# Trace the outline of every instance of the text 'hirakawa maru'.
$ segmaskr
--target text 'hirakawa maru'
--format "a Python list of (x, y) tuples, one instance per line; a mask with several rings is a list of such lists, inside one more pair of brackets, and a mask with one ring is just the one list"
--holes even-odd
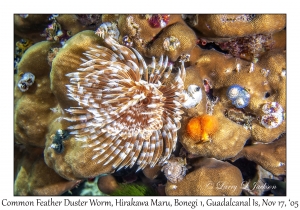
[(197, 199), (193, 201), (180, 201), (179, 199), (175, 199), (174, 202), (168, 201), (162, 201), (158, 199), (150, 199), (150, 201), (146, 200), (142, 201), (135, 201), (132, 197), (130, 200), (118, 199), (116, 199), (116, 206), (167, 206), (172, 207), (173, 205), (176, 206), (188, 206), (192, 208), (193, 210), (198, 204)]

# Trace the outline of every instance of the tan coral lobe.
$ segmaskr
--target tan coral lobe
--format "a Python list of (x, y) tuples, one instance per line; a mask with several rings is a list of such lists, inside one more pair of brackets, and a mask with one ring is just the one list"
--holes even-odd
[(243, 180), (243, 178), (240, 170), (236, 167), (227, 162), (225, 162), (212, 158), (199, 158), (192, 164), (195, 170), (189, 173), (179, 182), (175, 184), (169, 181), (167, 182), (165, 190), (167, 196), (206, 196), (235, 196), (240, 195), (242, 190), (240, 186)]

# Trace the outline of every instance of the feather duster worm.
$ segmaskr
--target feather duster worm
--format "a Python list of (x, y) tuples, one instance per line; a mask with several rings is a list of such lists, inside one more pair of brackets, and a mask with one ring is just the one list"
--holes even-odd
[(168, 57), (164, 60), (162, 55), (157, 63), (154, 57), (151, 64), (147, 66), (142, 56), (134, 49), (121, 45), (111, 37), (106, 37), (105, 41), (109, 48), (98, 46), (84, 53), (88, 60), (84, 60), (77, 72), (68, 73), (66, 76), (70, 77), (70, 84), (66, 85), (69, 97), (78, 102), (79, 107), (72, 107), (66, 110), (74, 116), (65, 119), (76, 123), (69, 127), (70, 133), (75, 135), (77, 141), (83, 141), (85, 146), (92, 148), (94, 153), (93, 158), (101, 165), (111, 164), (117, 170), (126, 167), (131, 167), (135, 164), (139, 165), (138, 170), (143, 169), (148, 165), (152, 167), (158, 164), (160, 165), (169, 158), (177, 143), (177, 131), (181, 126), (180, 122), (182, 113), (181, 109), (184, 98), (183, 91), (186, 72), (183, 63), (173, 83), (166, 85), (167, 80), (172, 70), (172, 65), (168, 66)]

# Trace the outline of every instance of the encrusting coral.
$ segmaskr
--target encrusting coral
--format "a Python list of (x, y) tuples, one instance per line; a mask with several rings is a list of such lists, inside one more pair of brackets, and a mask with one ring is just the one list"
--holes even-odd
[(159, 166), (157, 165), (153, 167), (148, 166), (143, 169), (143, 173), (145, 176), (146, 177), (151, 180), (155, 179), (160, 173), (161, 171), (162, 166)]
[[(189, 153), (196, 155), (207, 157), (213, 157), (219, 159), (226, 159), (235, 156), (243, 147), (246, 141), (250, 136), (250, 132), (242, 127), (242, 126), (235, 123), (227, 119), (216, 104), (213, 117), (217, 119), (219, 126), (218, 130), (209, 136), (209, 139), (205, 133), (206, 138), (210, 140), (206, 141), (195, 141), (193, 137), (188, 134), (187, 129), (188, 128), (187, 124), (190, 119), (188, 118), (183, 118), (182, 127), (183, 128), (179, 131), (183, 133), (182, 134), (182, 139), (179, 140)], [(202, 135), (198, 136), (203, 138)]]
[(113, 175), (107, 174), (109, 175), (104, 175), (100, 177), (99, 176), (98, 183), (98, 187), (100, 191), (106, 194), (110, 194), (117, 190), (119, 186), (117, 181), (116, 180)]
[(255, 162), (259, 165), (273, 174), (277, 176), (286, 174), (286, 136), (284, 135), (277, 140), (271, 143), (267, 144), (256, 144), (249, 146), (245, 146), (241, 152), (236, 155), (238, 156), (233, 157), (232, 160), (234, 161), (240, 158), (244, 157), (249, 160)]
[(15, 107), (14, 120), (15, 138), (18, 143), (27, 144), (34, 146), (44, 147), (45, 143), (45, 138), (50, 122), (60, 115), (50, 110), (57, 105), (57, 101), (54, 95), (51, 93), (49, 75), (51, 69), (47, 62), (46, 57), (49, 49), (57, 45), (58, 44), (45, 41), (44, 42), (40, 42), (30, 47), (24, 54), (18, 65), (18, 74), (15, 75), (15, 85), (22, 79), (24, 75), (31, 73), (35, 78), (34, 83), (30, 86), (26, 92), (22, 92), (17, 85), (15, 86), (14, 97)]
[(258, 34), (267, 34), (274, 33), (280, 31), (285, 28), (286, 24), (286, 15), (280, 14), (276, 15), (272, 14), (255, 14), (257, 15), (249, 14), (216, 14), (197, 14), (190, 23), (190, 25), (198, 30), (204, 36), (210, 38), (218, 38), (239, 37), (243, 37), (247, 35)]
[[(180, 141), (187, 150), (192, 154), (206, 157), (214, 157), (218, 159), (225, 159), (233, 157), (240, 152), (249, 138), (253, 141), (268, 143), (272, 142), (282, 134), (286, 132), (286, 124), (284, 119), (279, 122), (277, 127), (271, 128), (267, 128), (261, 123), (261, 119), (266, 115), (261, 108), (267, 103), (275, 102), (281, 105), (283, 110), (282, 117), (284, 115), (286, 104), (285, 98), (286, 94), (286, 72), (285, 51), (274, 49), (264, 54), (255, 64), (241, 59), (228, 56), (216, 51), (202, 49), (200, 54), (194, 65), (187, 68), (187, 76), (185, 86), (192, 84), (202, 85), (205, 80), (211, 84), (214, 96), (218, 97), (218, 101), (213, 106), (212, 115), (216, 117), (220, 126), (218, 130), (212, 135), (210, 143), (197, 144), (188, 133), (188, 123), (191, 118), (183, 116), (181, 131), (182, 135)], [(239, 85), (250, 95), (249, 104), (242, 109), (235, 107), (227, 94), (228, 88), (233, 85)], [(211, 107), (209, 96), (202, 99), (201, 103), (195, 107), (186, 111), (189, 116), (195, 117), (199, 115), (207, 113), (207, 107)]]
[[(14, 99), (15, 183), (15, 195), (58, 195), (71, 189), (81, 181), (100, 177), (98, 181), (99, 187), (110, 194), (121, 186), (125, 193), (146, 193), (145, 189), (153, 188), (161, 195), (241, 195), (243, 169), (232, 165), (242, 158), (270, 172), (277, 179), (286, 175), (286, 73), (286, 44), (285, 15), (260, 14), (228, 15), (131, 14), (77, 15), (15, 15), (15, 42), (24, 39), (31, 39), (15, 53)], [(106, 183), (113, 183), (110, 189)], [(32, 30), (28, 30), (33, 25), (37, 26)], [(222, 181), (222, 187), (216, 185)]]
[(212, 195), (216, 196), (221, 195), (219, 196), (227, 195), (229, 196), (240, 195), (242, 191), (241, 184), (243, 180), (240, 170), (236, 167), (227, 162), (220, 161), (213, 158), (201, 158), (193, 163), (194, 170), (189, 173), (179, 182), (175, 184), (171, 182), (167, 182), (165, 190), (167, 195), (174, 196), (182, 195), (191, 196), (199, 195), (208, 196)]
[[(125, 36), (132, 42), (134, 47), (143, 55), (147, 57), (153, 57), (151, 56), (160, 57), (163, 53), (163, 55), (168, 56), (171, 61), (175, 61), (183, 54), (189, 54), (190, 52), (196, 45), (197, 38), (193, 30), (191, 30), (183, 20), (180, 15), (170, 15), (120, 15), (117, 21), (120, 33), (119, 42), (122, 43)], [(162, 16), (169, 16), (165, 21), (165, 25), (160, 22), (164, 20)], [(152, 23), (156, 21), (159, 26), (155, 28)]]
[(14, 32), (15, 36), (21, 37), (24, 38), (29, 39), (35, 42), (46, 40), (41, 36), (40, 35), (45, 28), (49, 22), (49, 16), (51, 15), (41, 14), (32, 14), (24, 16), (19, 14), (15, 14), (14, 17)]
[(42, 154), (44, 149), (40, 148), (35, 148), (31, 147), (23, 148), (19, 145), (15, 145), (15, 171), (14, 195), (22, 195), (20, 196), (29, 195), (36, 195), (34, 196), (43, 195), (48, 195), (48, 196), (61, 194), (77, 186), (82, 180), (77, 180), (69, 181), (63, 178), (57, 174), (54, 170), (50, 168), (45, 164), (44, 159)]
[(243, 59), (252, 62), (256, 62), (262, 54), (274, 48), (278, 48), (285, 44), (285, 37), (286, 15), (280, 14), (275, 15), (271, 14), (219, 14), (215, 15), (207, 14), (201, 15), (195, 14), (197, 15), (185, 15), (184, 17), (187, 23), (192, 27), (196, 29), (200, 44), (205, 46), (209, 43), (214, 43), (218, 46), (225, 52), (227, 52), (235, 57)]
[[(246, 89), (251, 97), (248, 106), (244, 108), (245, 115), (253, 113), (252, 114), (259, 118), (264, 115), (262, 108), (265, 103), (272, 102), (276, 102), (280, 104), (285, 111), (286, 100), (285, 102), (286, 89), (285, 91), (286, 80), (285, 71), (286, 73), (285, 53), (277, 50), (271, 51), (265, 54), (254, 66), (254, 70), (251, 72), (251, 63), (235, 58), (225, 56), (219, 52), (213, 51), (203, 50), (200, 58), (196, 61), (196, 65), (192, 66), (187, 69), (187, 72), (196, 71), (194, 78), (194, 80), (189, 83), (195, 83), (205, 79), (209, 80), (213, 84), (214, 94), (219, 97), (219, 102), (215, 105), (213, 114), (222, 117), (226, 117), (223, 113), (227, 110), (234, 108), (226, 93), (226, 92), (231, 85), (238, 84)], [(285, 132), (285, 122), (273, 129), (268, 129), (261, 125), (259, 121), (253, 120), (251, 124), (251, 138), (256, 141), (270, 142), (277, 138), (281, 134)], [(227, 126), (234, 125), (230, 123), (219, 123), (223, 126)], [(237, 129), (241, 125), (236, 125)], [(231, 128), (227, 128), (226, 130), (231, 130)], [(217, 108), (219, 112), (216, 111)]]
[[(267, 195), (268, 191), (279, 191), (283, 192), (282, 191), (279, 187), (274, 184), (270, 184), (265, 182), (266, 181), (263, 180), (268, 179), (276, 181), (279, 181), (272, 173), (266, 170), (259, 165), (256, 165), (256, 173), (254, 177), (252, 179), (248, 180), (244, 180), (243, 185), (243, 193), (246, 195), (256, 195), (254, 196), (263, 195)], [(268, 186), (266, 187), (260, 187), (262, 186)]]

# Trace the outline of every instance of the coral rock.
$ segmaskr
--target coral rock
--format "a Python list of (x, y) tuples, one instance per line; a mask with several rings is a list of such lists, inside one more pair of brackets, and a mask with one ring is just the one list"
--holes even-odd
[[(102, 16), (100, 15), (95, 15), (97, 14), (91, 15), (87, 15), (81, 14), (81, 17), (77, 16), (79, 15), (66, 14), (62, 14), (57, 16), (56, 18), (57, 22), (61, 25), (61, 27), (64, 31), (68, 31), (69, 34), (73, 36), (74, 35), (82, 31), (87, 30), (95, 30), (101, 22), (101, 18), (97, 16)], [(84, 20), (84, 16), (85, 18), (85, 23)], [(90, 16), (90, 20), (89, 18)]]
[(241, 185), (243, 180), (242, 175), (239, 169), (229, 163), (214, 159), (204, 158), (193, 164), (195, 170), (187, 174), (183, 179), (183, 180), (175, 184), (168, 181), (165, 190), (167, 195), (172, 196), (191, 196), (202, 195), (207, 196), (230, 195), (228, 196), (240, 195), (242, 191)]
[(273, 142), (268, 144), (256, 144), (249, 146), (244, 147), (242, 151), (235, 157), (232, 160), (234, 161), (240, 158), (244, 157), (251, 161), (253, 161), (260, 165), (265, 169), (277, 176), (280, 175), (285, 175), (286, 173), (286, 137), (285, 135)]
[(117, 188), (118, 190), (118, 183), (114, 177), (115, 176), (109, 175), (106, 175), (99, 177), (98, 182), (98, 186), (100, 191), (106, 194), (110, 194), (114, 192)]
[(277, 32), (282, 30), (286, 25), (286, 15), (278, 14), (271, 14), (265, 15), (261, 14), (253, 15), (235, 15), (227, 14), (225, 15), (221, 14), (215, 15), (207, 14), (205, 15), (196, 15), (196, 21), (194, 27), (203, 34), (203, 36), (210, 38), (214, 38), (218, 37), (220, 38), (233, 37), (242, 37), (247, 35), (258, 34), (267, 34)]
[[(147, 21), (147, 16), (139, 15), (120, 15), (120, 18), (118, 20), (118, 27), (120, 31), (120, 35), (119, 40), (122, 41), (124, 36), (128, 36), (132, 40), (134, 44), (133, 46), (143, 55), (147, 57), (153, 57), (151, 56), (159, 57), (163, 54), (169, 57), (171, 61), (175, 61), (183, 54), (188, 54), (195, 47), (197, 38), (194, 32), (182, 19), (180, 15), (170, 15), (169, 20), (165, 27), (152, 27), (148, 20)], [(168, 39), (171, 43), (165, 45)]]
[(50, 14), (30, 14), (25, 18), (20, 15), (16, 14), (14, 16), (14, 34), (20, 37), (29, 39), (35, 42), (36, 42), (44, 40), (46, 39), (40, 35), (43, 30), (52, 22), (50, 21), (49, 20)]
[(15, 146), (15, 174), (14, 195), (36, 195), (49, 195), (47, 196), (56, 195), (60, 195), (76, 186), (80, 181), (79, 180), (69, 181), (64, 179), (57, 174), (54, 170), (50, 168), (45, 164), (44, 159), (42, 154), (43, 150), (40, 148), (32, 148), (20, 149), (20, 146)]
[[(179, 56), (183, 54), (189, 54), (196, 44), (196, 38), (195, 34), (185, 23), (179, 22), (175, 23), (164, 29), (157, 39), (155, 39), (151, 45), (147, 50), (145, 54), (148, 58), (149, 57), (153, 56), (158, 57), (162, 54), (164, 54), (168, 56), (172, 61), (176, 61)], [(167, 49), (163, 46), (165, 46), (166, 39), (171, 39), (169, 42), (173, 42), (171, 38), (174, 37), (173, 39), (176, 39), (174, 47), (166, 47), (169, 49)]]
[[(232, 85), (237, 84), (245, 88), (251, 97), (248, 106), (244, 108), (244, 112), (251, 114), (257, 118), (263, 117), (262, 107), (265, 103), (272, 102), (280, 103), (284, 111), (286, 106), (286, 75), (285, 77), (286, 69), (285, 52), (277, 50), (267, 52), (254, 66), (254, 70), (251, 72), (251, 63), (240, 59), (227, 56), (215, 51), (202, 50), (202, 53), (195, 66), (192, 66), (187, 69), (187, 72), (194, 71), (198, 71), (197, 81), (207, 79), (212, 83), (215, 95), (219, 97), (219, 101), (215, 107), (214, 115), (224, 116), (224, 111), (229, 109), (234, 108), (226, 93), (227, 89)], [(259, 120), (253, 119), (251, 122), (251, 139), (255, 141), (267, 142), (271, 142), (286, 130), (286, 124), (284, 120), (277, 128), (269, 129), (261, 125)], [(227, 127), (234, 124), (221, 124), (225, 130), (237, 129), (243, 133), (242, 129), (234, 126), (231, 128)], [(216, 113), (217, 108), (222, 113)]]
[[(211, 141), (198, 142), (194, 140), (194, 138), (189, 135), (186, 129), (187, 127), (188, 119), (183, 119), (182, 127), (183, 128), (179, 131), (183, 133), (181, 141), (182, 144), (187, 151), (192, 154), (207, 157), (213, 157), (219, 159), (226, 159), (234, 156), (240, 151), (241, 151), (246, 141), (250, 136), (250, 132), (245, 129), (240, 125), (238, 125), (227, 119), (224, 115), (220, 106), (216, 105), (214, 112), (214, 117), (218, 121), (219, 129), (211, 135), (209, 137)], [(199, 136), (203, 138), (205, 136), (201, 135)]]
[(162, 166), (159, 166), (157, 165), (153, 167), (147, 166), (147, 167), (143, 169), (143, 173), (148, 179), (152, 179), (151, 180), (156, 178), (161, 172), (161, 170)]
[[(112, 170), (111, 166), (105, 167), (95, 167), (96, 162), (91, 161), (93, 155), (88, 152), (88, 148), (82, 148), (83, 144), (75, 140), (74, 136), (72, 136), (67, 140), (63, 142), (65, 150), (61, 153), (55, 152), (51, 146), (53, 143), (53, 137), (58, 129), (65, 130), (72, 124), (65, 120), (50, 122), (45, 149), (45, 161), (48, 166), (52, 168), (63, 177), (70, 180), (78, 179), (82, 178), (95, 177), (103, 173), (107, 173)], [(82, 62), (83, 53), (87, 51), (90, 46), (95, 46), (102, 43), (101, 38), (96, 35), (94, 31), (83, 31), (69, 39), (66, 46), (60, 50), (54, 59), (52, 65), (52, 70), (50, 75), (51, 83), (51, 89), (59, 103), (62, 110), (64, 110), (70, 107), (77, 107), (78, 103), (66, 97), (68, 93), (65, 85), (69, 83), (69, 78), (65, 76), (66, 74), (77, 70)]]
[(69, 83), (69, 78), (65, 76), (66, 74), (77, 70), (80, 66), (82, 62), (81, 59), (84, 56), (83, 53), (90, 49), (88, 48), (91, 46), (101, 45), (104, 41), (99, 37), (92, 31), (88, 30), (82, 32), (75, 37), (69, 40), (68, 45), (61, 49), (60, 50), (54, 59), (52, 65), (52, 70), (50, 75), (51, 81), (51, 89), (58, 100), (59, 103), (63, 109), (69, 108), (70, 106), (77, 107), (77, 102), (73, 101), (66, 97), (67, 93), (67, 89), (64, 85)]
[(31, 46), (24, 54), (19, 64), (18, 73), (15, 77), (16, 84), (19, 82), (23, 75), (29, 72), (33, 74), (35, 77), (34, 83), (29, 88), (26, 92), (21, 92), (17, 85), (15, 87), (15, 108), (14, 125), (16, 141), (23, 144), (29, 144), (35, 146), (44, 147), (45, 143), (45, 136), (47, 132), (49, 123), (57, 117), (57, 113), (52, 112), (51, 109), (57, 105), (57, 101), (54, 95), (51, 93), (49, 75), (50, 71), (50, 67), (47, 62), (47, 55), (50, 48), (55, 46), (57, 44), (46, 41)]
[[(272, 178), (273, 179), (275, 178), (273, 174), (263, 168), (259, 165), (256, 165), (256, 169), (257, 169), (256, 173), (253, 179), (251, 180), (244, 180), (243, 193), (247, 195), (257, 196), (259, 195), (263, 195), (265, 192), (271, 190), (267, 188), (272, 188), (275, 186), (273, 185), (265, 185), (264, 180), (265, 178), (270, 179)], [(269, 186), (267, 187), (260, 187), (262, 186)]]

